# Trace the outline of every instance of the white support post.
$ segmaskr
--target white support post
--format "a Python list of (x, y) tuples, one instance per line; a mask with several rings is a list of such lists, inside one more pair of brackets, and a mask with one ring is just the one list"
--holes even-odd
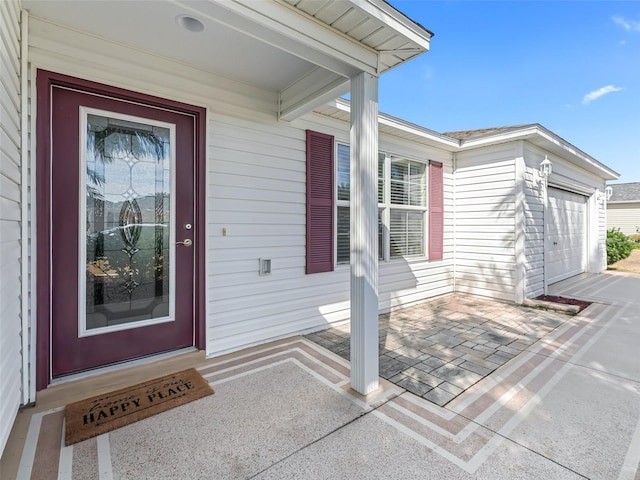
[(350, 186), (350, 238), (351, 294), (351, 387), (365, 396), (378, 388), (379, 365), (378, 326), (378, 210), (377, 187), (378, 137), (378, 77), (363, 72), (351, 79)]

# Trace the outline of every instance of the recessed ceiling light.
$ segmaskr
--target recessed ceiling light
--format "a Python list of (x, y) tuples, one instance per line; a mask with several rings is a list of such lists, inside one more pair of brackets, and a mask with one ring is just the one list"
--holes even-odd
[(176, 16), (175, 20), (178, 25), (183, 28), (189, 31), (194, 32), (202, 32), (204, 29), (204, 25), (201, 21), (196, 18), (192, 16), (187, 15), (183, 15), (185, 14)]

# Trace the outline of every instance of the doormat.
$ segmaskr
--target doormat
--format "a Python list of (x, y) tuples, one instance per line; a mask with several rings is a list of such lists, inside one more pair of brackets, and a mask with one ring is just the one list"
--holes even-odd
[(214, 393), (211, 387), (196, 370), (193, 368), (104, 394), (66, 405), (65, 420), (66, 425), (65, 442), (67, 446), (116, 429), (126, 425)]

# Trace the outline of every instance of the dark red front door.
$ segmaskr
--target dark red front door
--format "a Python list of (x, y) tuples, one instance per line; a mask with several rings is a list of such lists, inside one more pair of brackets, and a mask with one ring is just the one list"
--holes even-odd
[(194, 345), (194, 145), (195, 121), (193, 116), (53, 85), (51, 95), (51, 370), (54, 377), (147, 355)]

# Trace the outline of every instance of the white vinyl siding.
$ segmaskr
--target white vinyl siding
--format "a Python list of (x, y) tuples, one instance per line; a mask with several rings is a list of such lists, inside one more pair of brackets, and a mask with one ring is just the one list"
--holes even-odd
[(525, 169), (525, 285), (524, 298), (534, 298), (544, 293), (544, 193), (542, 183), (538, 176), (537, 170), (528, 165)]
[(515, 200), (515, 163), (516, 149), (514, 143), (495, 147), (484, 148), (457, 154), (456, 185), (456, 290), (460, 292), (481, 295), (515, 302), (516, 279), (515, 262)]
[(0, 272), (0, 362), (0, 455), (4, 448), (20, 404), (21, 392), (21, 248), (21, 171), (20, 90), (19, 74), (20, 70), (20, 3), (12, 1), (0, 3)]
[[(590, 242), (595, 242), (594, 251), (594, 258), (588, 262), (588, 268), (590, 273), (597, 273), (605, 271), (607, 268), (607, 254), (606, 250), (607, 228), (607, 218), (608, 212), (607, 208), (602, 208), (598, 207), (596, 216), (597, 220), (597, 227), (595, 227), (595, 234), (590, 237), (594, 239)], [(589, 205), (589, 209), (595, 203), (592, 198)]]
[[(315, 115), (308, 115), (288, 125), (242, 120), (212, 113), (210, 126), (211, 136), (209, 149), (212, 159), (210, 167), (210, 204), (211, 246), (207, 271), (209, 276), (209, 304), (208, 349), (213, 355), (271, 339), (320, 328), (332, 322), (349, 320), (349, 265), (338, 266), (335, 271), (308, 275), (304, 275), (305, 229), (305, 157), (304, 130), (308, 129), (336, 136), (337, 143), (348, 137), (348, 125), (341, 122), (315, 123), (324, 120)], [(451, 256), (451, 224), (447, 230), (446, 261), (431, 264), (422, 258), (415, 260), (395, 259), (379, 265), (379, 307), (384, 311), (396, 306), (417, 302), (453, 290)], [(261, 278), (257, 272), (257, 258), (271, 258), (273, 274)], [(451, 180), (449, 159), (446, 178), (447, 200), (451, 206)], [(264, 155), (265, 150), (272, 151), (273, 155)], [(227, 237), (221, 234), (224, 227)]]
[(640, 202), (628, 203), (607, 203), (606, 220), (607, 229), (618, 229), (626, 235), (628, 235), (640, 233)]
[[(208, 355), (215, 355), (325, 326), (329, 323), (349, 319), (349, 269), (347, 265), (331, 272), (305, 275), (305, 129), (334, 135), (340, 143), (349, 143), (349, 123), (311, 113), (288, 124), (277, 121), (277, 95), (240, 84), (155, 56), (50, 24), (36, 18), (31, 18), (30, 54), (35, 68), (41, 68), (208, 108), (207, 170), (206, 339)], [(453, 291), (453, 222), (451, 212), (453, 207), (451, 154), (381, 133), (380, 149), (405, 157), (444, 162), (445, 213), (444, 260), (431, 263), (422, 258), (384, 262), (379, 269), (379, 304), (382, 311)], [(258, 275), (258, 258), (272, 259), (272, 274), (265, 276)]]
[[(305, 131), (272, 121), (271, 125), (235, 119), (213, 113), (210, 117), (210, 195), (208, 216), (211, 235), (207, 266), (209, 298), (208, 313), (208, 350), (213, 353), (259, 342), (311, 327), (318, 321), (318, 310), (324, 300), (340, 294), (339, 286), (330, 280), (331, 274), (305, 275)], [(272, 272), (271, 276), (258, 276), (258, 258), (271, 258)], [(313, 287), (317, 287), (315, 299), (311, 293)]]

